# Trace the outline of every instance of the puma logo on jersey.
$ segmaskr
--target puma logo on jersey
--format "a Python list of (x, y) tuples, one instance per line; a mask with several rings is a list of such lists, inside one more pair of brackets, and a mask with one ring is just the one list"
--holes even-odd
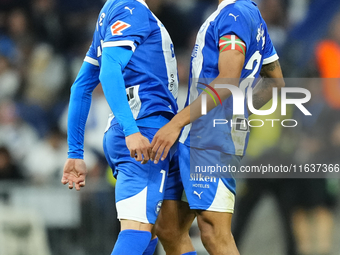
[(133, 12), (133, 10), (136, 8), (130, 9), (130, 8), (126, 6), (124, 9), (129, 10), (132, 16)]
[(119, 21), (119, 20), (115, 22), (111, 27), (111, 32), (113, 36), (118, 35), (123, 35), (122, 31), (123, 31), (128, 28), (132, 26), (131, 25), (122, 21)]
[(237, 21), (237, 17), (239, 17), (239, 15), (235, 16), (235, 15), (231, 13), (228, 15), (234, 17), (235, 21)]
[(199, 193), (196, 191), (192, 192), (199, 197), (200, 200), (201, 198), (201, 194), (204, 192)]

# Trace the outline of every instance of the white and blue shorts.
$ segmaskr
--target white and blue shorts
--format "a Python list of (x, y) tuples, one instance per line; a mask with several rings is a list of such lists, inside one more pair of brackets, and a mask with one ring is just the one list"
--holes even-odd
[(239, 169), (241, 158), (243, 157), (224, 153), (214, 150), (205, 150), (189, 147), (179, 142), (178, 153), (178, 160), (179, 170), (175, 171), (174, 168), (169, 176), (166, 192), (165, 199), (176, 200), (180, 200), (188, 202), (191, 209), (233, 213), (234, 211), (236, 182), (234, 178), (231, 169), (235, 170)]
[[(117, 123), (111, 126), (104, 136), (104, 152), (109, 165), (113, 169), (113, 173), (117, 180), (116, 185), (116, 206), (119, 220), (132, 220), (144, 223), (149, 223), (154, 224), (156, 220), (164, 198), (165, 189), (168, 173), (170, 155), (165, 161), (160, 161), (157, 165), (150, 161), (146, 164), (142, 165), (141, 163), (130, 157), (130, 153), (126, 145), (124, 134), (119, 124)], [(146, 137), (151, 141), (158, 130), (157, 128), (149, 128), (139, 127), (141, 134)]]

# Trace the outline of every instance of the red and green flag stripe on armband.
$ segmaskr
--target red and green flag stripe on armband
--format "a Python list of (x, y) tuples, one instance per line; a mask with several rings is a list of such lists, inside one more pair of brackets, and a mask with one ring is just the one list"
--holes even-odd
[(238, 36), (234, 35), (228, 35), (221, 37), (219, 42), (220, 52), (221, 53), (225, 51), (232, 50), (236, 50), (240, 52), (245, 55), (246, 53), (246, 45)]

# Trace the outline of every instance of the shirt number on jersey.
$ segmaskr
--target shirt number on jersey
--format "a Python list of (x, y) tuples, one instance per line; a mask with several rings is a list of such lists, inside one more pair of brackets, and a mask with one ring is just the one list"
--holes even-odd
[[(245, 67), (245, 69), (250, 71), (252, 70), (251, 74), (244, 79), (240, 84), (239, 88), (243, 91), (244, 95), (248, 95), (246, 93), (247, 88), (252, 85), (255, 78), (255, 76), (258, 71), (260, 67), (262, 56), (260, 52), (256, 51), (249, 60)], [(237, 117), (235, 121), (237, 125), (234, 127), (236, 131), (243, 132), (249, 132), (249, 126), (247, 121), (246, 118), (242, 117)], [(256, 64), (255, 66), (255, 62), (256, 60)]]
[(99, 22), (99, 26), (103, 26), (103, 21), (106, 15), (107, 14), (103, 13), (101, 15), (98, 24)]
[[(243, 91), (244, 95), (246, 91), (246, 88), (252, 84), (256, 74), (259, 70), (261, 62), (262, 56), (260, 52), (258, 51), (256, 51), (249, 60), (245, 67), (246, 70), (252, 70), (252, 73), (243, 80), (240, 85), (240, 89)], [(255, 62), (256, 60), (256, 64), (254, 67)]]
[(165, 170), (161, 170), (160, 172), (162, 175), (162, 179), (159, 191), (161, 193), (163, 193), (164, 186), (166, 174), (166, 171)]
[[(258, 72), (260, 65), (262, 57), (262, 56), (259, 51), (256, 51), (252, 56), (248, 62), (245, 68), (247, 70), (253, 70), (252, 73), (246, 78), (255, 78), (255, 74)], [(254, 64), (255, 60), (257, 62), (255, 67), (254, 69)]]

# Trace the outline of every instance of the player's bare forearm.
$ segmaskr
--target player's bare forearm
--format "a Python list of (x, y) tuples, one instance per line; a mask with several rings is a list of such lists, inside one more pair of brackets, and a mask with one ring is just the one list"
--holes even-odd
[[(156, 139), (160, 137), (160, 133), (165, 129), (169, 131), (169, 133), (162, 132), (164, 137), (169, 137), (170, 133), (175, 134), (179, 134), (183, 127), (193, 122), (202, 116), (202, 95), (206, 93), (204, 91), (197, 99), (184, 109), (176, 115), (174, 117), (166, 126), (162, 128), (160, 132), (157, 133)], [(220, 75), (213, 81), (209, 84), (211, 87), (215, 87), (216, 84), (226, 84), (233, 85), (237, 87), (239, 82), (239, 78), (235, 79), (236, 78), (226, 78), (226, 75), (224, 73), (220, 73)], [(232, 95), (231, 91), (225, 88), (217, 89), (215, 88), (216, 91), (220, 97), (222, 102)], [(214, 100), (210, 97), (206, 97), (207, 113), (216, 107)], [(179, 137), (174, 137), (173, 142)]]
[[(272, 92), (274, 87), (277, 87), (279, 90), (286, 85), (283, 79), (282, 71), (278, 60), (274, 62), (263, 66), (260, 73), (262, 79), (256, 86), (253, 93), (253, 105), (255, 109), (259, 109), (265, 105), (266, 103), (272, 99)], [(251, 114), (250, 111), (249, 114)]]
[(262, 79), (256, 86), (253, 93), (253, 105), (255, 109), (259, 109), (263, 107), (267, 102), (271, 100), (272, 96), (272, 91), (276, 84), (268, 80), (264, 79)]

